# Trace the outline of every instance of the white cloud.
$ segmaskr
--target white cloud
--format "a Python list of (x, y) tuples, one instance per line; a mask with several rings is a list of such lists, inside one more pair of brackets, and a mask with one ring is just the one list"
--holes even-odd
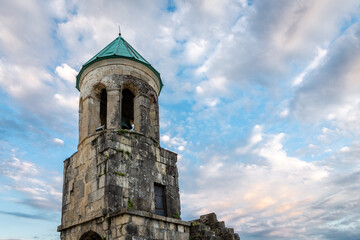
[(162, 134), (161, 139), (164, 143), (169, 143), (170, 141), (170, 136), (166, 135), (163, 135)]
[(64, 63), (60, 66), (56, 67), (56, 72), (59, 76), (60, 77), (65, 80), (73, 84), (75, 84), (76, 79), (76, 75), (79, 74), (75, 70), (65, 63)]
[(245, 146), (242, 146), (236, 149), (236, 153), (239, 154), (244, 154), (249, 153), (256, 144), (260, 143), (263, 139), (263, 131), (262, 133), (263, 127), (260, 125), (255, 125), (250, 136), (248, 138), (247, 142)]
[[(191, 179), (191, 187), (182, 193), (182, 200), (187, 214), (193, 217), (210, 212), (217, 212), (221, 220), (225, 220), (227, 224), (235, 228), (242, 237), (251, 239), (284, 238), (298, 239), (299, 236), (306, 236), (310, 233), (318, 239), (327, 239), (326, 232), (332, 230), (339, 231), (348, 225), (345, 220), (350, 217), (356, 220), (359, 216), (358, 211), (353, 211), (354, 207), (347, 207), (339, 212), (338, 207), (343, 206), (343, 202), (355, 202), (360, 200), (358, 196), (353, 196), (353, 188), (360, 185), (354, 182), (338, 191), (339, 181), (352, 181), (344, 176), (339, 176), (337, 171), (333, 171), (329, 161), (324, 165), (320, 162), (307, 162), (301, 159), (291, 156), (283, 149), (284, 134), (268, 134), (262, 133), (260, 137), (249, 138), (248, 142), (258, 143), (247, 153), (258, 161), (246, 163), (236, 159), (230, 152), (219, 154), (216, 148), (203, 156), (204, 160), (203, 164), (196, 169), (197, 179)], [(356, 221), (351, 220), (355, 227), (360, 227)], [(339, 158), (333, 161), (341, 162)], [(257, 136), (254, 132), (251, 136)], [(345, 199), (351, 195), (350, 199)], [(336, 223), (336, 227), (331, 225)]]
[(55, 144), (62, 146), (64, 145), (64, 141), (58, 138), (54, 138), (53, 141)]
[(290, 109), (286, 108), (282, 111), (281, 110), (280, 117), (287, 117), (289, 113), (289, 110)]
[(191, 63), (195, 63), (202, 59), (206, 50), (208, 42), (206, 40), (202, 39), (194, 39), (186, 43), (185, 52), (186, 55)]
[(350, 151), (350, 148), (346, 146), (344, 148), (343, 146), (340, 150), (340, 152), (345, 153)]
[(304, 76), (310, 71), (318, 67), (321, 61), (325, 56), (327, 52), (326, 50), (319, 48), (318, 49), (317, 56), (313, 59), (303, 72), (298, 76), (296, 78), (293, 83), (293, 86), (300, 85), (298, 84), (302, 83)]
[(10, 183), (6, 186), (9, 191), (15, 191), (21, 193), (22, 197), (17, 197), (13, 200), (17, 203), (24, 204), (32, 207), (37, 210), (58, 211), (60, 210), (62, 193), (61, 195), (61, 184), (62, 182), (60, 173), (55, 173), (49, 174), (49, 172), (43, 172), (46, 170), (40, 168), (31, 162), (23, 161), (13, 155), (10, 161), (2, 160), (0, 171), (3, 176), (11, 179)]
[[(328, 45), (328, 40), (336, 37), (338, 33), (338, 24), (344, 17), (345, 13), (356, 11), (356, 4), (352, 1), (345, 1), (339, 4), (335, 1), (326, 2), (324, 1), (303, 1), (300, 3), (296, 1), (254, 1), (252, 6), (248, 7), (243, 14), (244, 18), (239, 18), (237, 25), (241, 25), (226, 37), (221, 38), (214, 51), (210, 52), (209, 58), (201, 68), (203, 73), (209, 78), (220, 76), (224, 76), (229, 82), (237, 82), (242, 87), (244, 83), (255, 82), (268, 86), (273, 86), (277, 84), (275, 80), (287, 76), (289, 70), (287, 64), (290, 62), (301, 65), (313, 58), (314, 53), (318, 47), (322, 49)], [(309, 68), (314, 68), (325, 51), (319, 51), (319, 57), (315, 59)]]
[(79, 100), (77, 96), (66, 96), (56, 93), (54, 96), (54, 97), (56, 101), (60, 106), (75, 110), (79, 109), (78, 108), (78, 102)]
[(336, 122), (336, 125), (353, 132), (359, 133), (360, 129), (355, 123), (360, 113), (358, 109), (360, 102), (358, 94), (360, 87), (360, 83), (357, 78), (360, 74), (359, 64), (360, 66), (360, 48), (358, 44), (359, 38), (359, 24), (355, 24), (347, 30), (345, 34), (336, 40), (328, 49), (328, 53), (324, 58), (323, 64), (307, 75), (306, 80), (298, 89), (290, 105), (291, 112), (297, 117), (303, 120), (309, 121), (319, 120), (323, 119)]
[[(48, 63), (53, 56), (55, 56), (56, 51), (53, 40), (51, 36), (52, 26), (52, 22), (47, 10), (48, 5), (36, 0), (30, 0), (25, 2), (20, 0), (16, 0), (12, 1), (2, 2), (2, 7), (0, 10), (0, 22), (2, 23), (0, 29), (0, 51), (2, 52), (2, 56), (6, 56), (8, 61), (13, 62), (25, 67), (30, 63), (35, 66)], [(32, 26), (28, 26), (30, 22)]]
[(184, 151), (187, 143), (183, 138), (179, 137), (171, 137), (170, 135), (166, 134), (161, 136), (161, 141), (167, 146), (171, 148), (175, 148), (179, 151)]

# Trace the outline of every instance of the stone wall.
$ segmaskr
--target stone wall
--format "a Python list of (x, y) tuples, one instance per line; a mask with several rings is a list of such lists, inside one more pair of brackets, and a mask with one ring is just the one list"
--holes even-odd
[(162, 240), (166, 239), (181, 240), (189, 240), (189, 229), (190, 223), (182, 221), (177, 219), (169, 218), (151, 214), (146, 212), (137, 211), (133, 211), (129, 212), (125, 211), (124, 212), (120, 211), (112, 214), (114, 216), (111, 220), (111, 239), (121, 239), (144, 240)]
[(190, 240), (240, 240), (239, 234), (234, 233), (234, 229), (225, 227), (225, 223), (222, 221), (218, 221), (215, 213), (211, 213), (204, 215), (200, 216), (200, 219), (195, 220), (191, 221), (190, 236)]
[(160, 147), (157, 142), (137, 132), (124, 130), (116, 131), (105, 130), (88, 138), (80, 150), (64, 162), (64, 176), (62, 222), (61, 229), (63, 229), (92, 220), (122, 209), (138, 210), (155, 213), (154, 192), (154, 183), (160, 184), (165, 187), (166, 211), (168, 217), (177, 219), (180, 215), (180, 202), (178, 178), (178, 173), (176, 165), (177, 155)]
[(59, 228), (58, 230), (62, 230), (61, 240), (78, 240), (87, 233), (92, 232), (97, 233), (102, 239), (111, 240), (162, 240), (166, 239), (177, 240), (189, 240), (190, 223), (182, 221), (178, 219), (169, 218), (152, 214), (147, 212), (125, 209), (116, 211), (103, 216), (67, 229), (63, 229)]
[[(158, 99), (156, 91), (144, 80), (135, 77), (130, 75), (124, 75), (112, 74), (110, 75), (105, 75), (97, 81), (93, 80), (89, 80), (83, 83), (81, 89), (81, 96), (79, 104), (79, 146), (88, 137), (95, 133), (96, 129), (101, 126), (100, 119), (100, 94), (102, 89), (106, 89), (107, 93), (107, 129), (112, 130), (121, 130), (121, 121), (122, 111), (121, 107), (122, 99), (122, 89), (128, 89), (135, 95), (134, 102), (134, 130), (154, 139), (159, 143), (159, 114)], [(100, 71), (98, 68), (93, 71)]]

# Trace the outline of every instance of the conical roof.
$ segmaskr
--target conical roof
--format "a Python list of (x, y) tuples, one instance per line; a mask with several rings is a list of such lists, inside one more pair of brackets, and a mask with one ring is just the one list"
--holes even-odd
[(76, 87), (79, 91), (79, 83), (81, 75), (86, 68), (92, 64), (96, 62), (104, 59), (117, 58), (125, 58), (134, 61), (138, 62), (144, 65), (154, 72), (157, 77), (158, 77), (160, 85), (160, 92), (163, 85), (159, 72), (154, 68), (152, 67), (150, 63), (146, 60), (120, 35), (119, 36), (98, 53), (83, 65), (79, 73), (76, 78), (77, 79), (76, 83)]

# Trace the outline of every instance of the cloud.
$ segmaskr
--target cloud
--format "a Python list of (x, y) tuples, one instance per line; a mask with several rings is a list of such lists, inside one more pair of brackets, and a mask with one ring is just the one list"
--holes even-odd
[(296, 78), (293, 83), (293, 86), (299, 85), (303, 80), (304, 76), (310, 71), (318, 67), (321, 62), (321, 61), (326, 55), (327, 51), (319, 48), (316, 56), (310, 63), (302, 73), (298, 76)]
[[(54, 26), (50, 15), (47, 14), (48, 5), (36, 0), (30, 0), (25, 2), (18, 0), (13, 0), (15, 1), (3, 2), (0, 12), (0, 22), (2, 23), (0, 29), (0, 51), (2, 56), (7, 58), (7, 61), (23, 66), (27, 66), (30, 62), (34, 66), (47, 64), (56, 57), (56, 50), (54, 42), (51, 36), (52, 27)], [(28, 26), (30, 22), (32, 26)]]
[(262, 127), (261, 125), (258, 125), (254, 126), (252, 133), (248, 139), (247, 145), (239, 147), (234, 151), (238, 154), (245, 154), (249, 152), (256, 144), (260, 143), (263, 139), (262, 135), (263, 135), (262, 131)]
[(9, 183), (6, 187), (10, 191), (14, 191), (22, 194), (21, 198), (16, 197), (13, 201), (17, 203), (30, 206), (34, 209), (40, 211), (46, 210), (47, 211), (59, 211), (61, 204), (61, 200), (62, 196), (61, 191), (61, 175), (57, 173), (50, 174), (37, 166), (34, 163), (20, 160), (14, 154), (10, 161), (2, 160), (0, 170), (1, 174), (8, 179)]
[(179, 137), (169, 137), (171, 136), (166, 134), (161, 136), (161, 141), (167, 146), (171, 148), (175, 148), (179, 151), (184, 151), (187, 143), (183, 138)]
[(65, 80), (69, 82), (74, 85), (75, 85), (76, 79), (76, 75), (77, 77), (78, 72), (65, 63), (64, 63), (60, 66), (56, 67), (55, 71), (59, 76), (60, 77)]
[(56, 101), (60, 106), (65, 107), (72, 110), (77, 110), (78, 108), (78, 103), (79, 99), (78, 96), (70, 95), (64, 95), (66, 96), (56, 93), (54, 96), (54, 97)]
[(290, 104), (291, 113), (302, 120), (325, 120), (337, 122), (337, 125), (354, 132), (359, 132), (359, 128), (354, 124), (360, 113), (358, 109), (360, 102), (358, 95), (360, 89), (360, 85), (358, 78), (360, 71), (359, 67), (360, 63), (360, 48), (358, 43), (360, 40), (359, 24), (355, 24), (348, 29), (345, 34), (338, 39), (329, 47), (327, 56), (324, 59), (323, 64), (311, 72), (305, 77), (303, 85), (298, 88)]
[(4, 211), (0, 211), (0, 214), (10, 215), (18, 217), (33, 219), (49, 220), (48, 219), (48, 217), (43, 214), (44, 213), (38, 214), (29, 214), (17, 212), (10, 212)]
[(64, 141), (58, 138), (54, 138), (53, 141), (55, 144), (62, 146), (64, 145)]
[(277, 85), (276, 79), (281, 79), (285, 77), (289, 77), (290, 72), (287, 66), (288, 62), (290, 61), (301, 66), (306, 62), (313, 58), (314, 54), (318, 48), (325, 48), (328, 44), (328, 39), (334, 38), (338, 33), (338, 26), (344, 18), (345, 13), (356, 12), (356, 3), (352, 1), (345, 1), (340, 5), (335, 1), (320, 1), (316, 2), (310, 1), (280, 1), (254, 1), (253, 5), (249, 6), (237, 20), (236, 24), (232, 28), (227, 37), (223, 37), (212, 52), (203, 66), (201, 66), (202, 71), (208, 78), (212, 78), (221, 76), (226, 78), (228, 82), (234, 82), (244, 84), (256, 82), (262, 85), (272, 88)]
[[(268, 134), (263, 132), (259, 126), (255, 126), (246, 144), (233, 152), (220, 152), (216, 148), (211, 150), (201, 157), (205, 160), (200, 166), (194, 165), (196, 178), (191, 180), (191, 187), (182, 190), (182, 202), (188, 218), (195, 218), (200, 214), (211, 212), (220, 213), (219, 218), (236, 229), (244, 239), (262, 239), (266, 238), (277, 239), (287, 238), (296, 239), (306, 239), (306, 236), (312, 236), (319, 239), (327, 239), (329, 232), (345, 232), (350, 235), (357, 236), (356, 229), (360, 226), (356, 219), (360, 218), (359, 211), (354, 210), (359, 208), (360, 197), (353, 194), (354, 190), (360, 186), (358, 179), (360, 175), (356, 172), (350, 173), (345, 171), (339, 174), (328, 161), (309, 162), (288, 155), (283, 146), (286, 134)], [(238, 149), (245, 149), (248, 145), (248, 153), (254, 161), (243, 161), (239, 155)], [(340, 164), (344, 157), (334, 153), (332, 161)], [(338, 154), (353, 155), (347, 151)], [(343, 184), (344, 181), (352, 181), (350, 185)], [(353, 162), (351, 166), (356, 166), (357, 162)]]

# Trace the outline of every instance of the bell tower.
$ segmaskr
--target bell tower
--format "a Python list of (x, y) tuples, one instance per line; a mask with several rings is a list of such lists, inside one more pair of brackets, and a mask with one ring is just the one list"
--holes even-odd
[(64, 161), (64, 172), (62, 214), (61, 224), (58, 228), (62, 240), (131, 239), (137, 240), (158, 239), (189, 239), (189, 223), (180, 219), (180, 202), (178, 176), (178, 172), (176, 164), (177, 154), (160, 147), (159, 132), (159, 111), (158, 98), (163, 85), (160, 75), (120, 34), (116, 39), (83, 65), (77, 77), (76, 88), (80, 91), (79, 112), (79, 136), (78, 151), (69, 158)]

